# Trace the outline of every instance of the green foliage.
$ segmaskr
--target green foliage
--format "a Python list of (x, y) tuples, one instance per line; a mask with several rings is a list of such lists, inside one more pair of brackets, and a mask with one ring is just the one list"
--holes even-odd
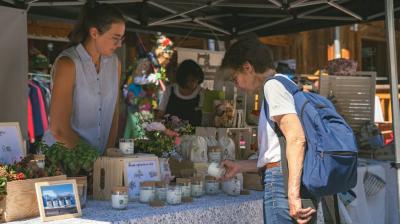
[(155, 131), (150, 131), (145, 135), (147, 135), (147, 139), (139, 139), (135, 140), (135, 149), (136, 147), (142, 152), (154, 154), (159, 157), (165, 157), (174, 150), (174, 143), (175, 139), (169, 136), (168, 136), (161, 132)]
[(6, 190), (7, 178), (5, 177), (0, 177), (0, 198), (2, 195), (6, 195)]
[(83, 175), (92, 170), (93, 164), (99, 156), (98, 150), (86, 143), (81, 140), (73, 149), (69, 149), (64, 146), (64, 144), (60, 143), (53, 144), (52, 146), (48, 146), (44, 144), (41, 144), (41, 148), (46, 157), (46, 169), (50, 175), (54, 175), (58, 172), (64, 173), (68, 176), (72, 177), (73, 176)]

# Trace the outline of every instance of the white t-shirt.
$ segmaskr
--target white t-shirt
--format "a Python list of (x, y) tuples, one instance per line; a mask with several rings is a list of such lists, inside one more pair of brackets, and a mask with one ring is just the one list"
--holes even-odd
[(174, 83), (174, 84), (167, 86), (167, 87), (164, 93), (162, 94), (158, 108), (158, 109), (162, 111), (166, 111), (166, 110), (171, 93), (172, 89), (172, 85), (173, 86), (173, 90), (175, 95), (180, 98), (186, 100), (188, 100), (196, 98), (202, 89), (200, 85), (194, 90), (192, 94), (186, 96), (181, 94), (179, 91), (179, 87), (178, 84)]
[[(258, 137), (259, 155), (258, 160), (257, 167), (263, 167), (266, 163), (277, 162), (281, 160), (281, 151), (277, 135), (269, 124), (265, 116), (264, 107), (264, 103), (263, 101), (262, 106), (260, 113), (258, 131)], [(278, 80), (269, 80), (264, 86), (264, 96), (267, 102), (268, 102), (270, 119), (273, 120), (273, 116), (288, 114), (297, 114), (295, 108), (294, 100), (292, 95), (286, 89)], [(288, 78), (281, 74), (277, 74), (274, 76), (281, 76)]]

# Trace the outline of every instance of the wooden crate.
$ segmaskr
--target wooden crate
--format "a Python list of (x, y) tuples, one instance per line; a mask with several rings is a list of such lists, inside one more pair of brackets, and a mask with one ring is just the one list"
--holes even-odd
[(157, 158), (158, 163), (158, 158), (153, 155), (145, 154), (138, 155), (123, 157), (101, 157), (94, 163), (93, 178), (93, 198), (97, 200), (110, 200), (112, 188), (116, 186), (128, 186), (126, 182), (125, 170), (125, 162), (138, 161), (142, 160), (145, 158)]
[(49, 181), (66, 180), (65, 174), (60, 176), (48, 177), (15, 181), (7, 182), (7, 195), (0, 203), (1, 221), (6, 222), (14, 221), (28, 218), (37, 217), (39, 216), (39, 212), (37, 200), (35, 187), (35, 183)]

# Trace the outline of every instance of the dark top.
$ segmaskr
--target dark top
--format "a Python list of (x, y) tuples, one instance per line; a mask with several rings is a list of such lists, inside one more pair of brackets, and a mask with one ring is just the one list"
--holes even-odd
[(172, 85), (171, 90), (171, 94), (169, 98), (165, 113), (167, 114), (174, 115), (180, 118), (180, 119), (189, 121), (190, 124), (194, 126), (200, 126), (201, 124), (201, 119), (202, 115), (201, 110), (196, 110), (196, 106), (197, 108), (199, 103), (200, 97), (199, 93), (195, 98), (186, 100), (187, 99), (182, 99), (175, 95), (174, 91), (174, 87)]

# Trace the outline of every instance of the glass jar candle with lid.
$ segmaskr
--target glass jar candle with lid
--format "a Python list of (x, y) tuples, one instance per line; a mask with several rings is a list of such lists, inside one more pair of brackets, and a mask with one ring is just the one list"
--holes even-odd
[(170, 184), (168, 187), (166, 199), (168, 204), (172, 205), (176, 205), (181, 204), (182, 200), (182, 189), (180, 185), (178, 184)]
[(38, 168), (43, 169), (45, 168), (45, 155), (43, 154), (35, 154), (33, 157), (34, 162), (35, 162), (38, 167)]
[(208, 169), (207, 171), (209, 176), (212, 176), (216, 178), (220, 178), (224, 175), (225, 175), (226, 170), (222, 167), (218, 164), (220, 163), (213, 162), (209, 164)]
[(223, 189), (225, 193), (231, 196), (236, 196), (240, 195), (241, 189), (241, 181), (237, 178), (233, 177), (235, 178), (229, 179), (231, 180), (224, 181), (223, 185)]
[(134, 140), (132, 139), (120, 139), (119, 142), (119, 148), (122, 154), (126, 155), (130, 155), (134, 154)]
[(211, 164), (211, 162), (220, 163), (220, 162), (222, 158), (222, 148), (221, 148), (217, 146), (212, 146), (214, 147), (209, 147), (208, 150), (208, 160)]
[(182, 197), (191, 197), (191, 179), (187, 178), (177, 178), (176, 181), (176, 183), (180, 185), (182, 189)]
[(114, 209), (123, 210), (121, 209), (126, 209), (128, 205), (128, 188), (126, 187), (118, 186), (120, 187), (115, 187), (112, 189), (111, 200), (112, 208)]
[(195, 177), (192, 179), (191, 188), (191, 196), (195, 197), (199, 197), (203, 196), (204, 192), (204, 185), (203, 178), (199, 177)]
[(218, 194), (219, 192), (219, 188), (220, 184), (216, 178), (211, 176), (206, 176), (206, 182), (205, 186), (206, 190), (206, 194), (213, 195)]
[(155, 185), (156, 185), (155, 188), (156, 195), (155, 198), (156, 200), (165, 201), (167, 196), (168, 184), (166, 182), (162, 181), (157, 181)]
[(154, 200), (155, 198), (155, 182), (153, 181), (143, 181), (145, 182), (141, 182), (139, 195), (139, 201), (142, 203), (149, 203), (149, 202)]

